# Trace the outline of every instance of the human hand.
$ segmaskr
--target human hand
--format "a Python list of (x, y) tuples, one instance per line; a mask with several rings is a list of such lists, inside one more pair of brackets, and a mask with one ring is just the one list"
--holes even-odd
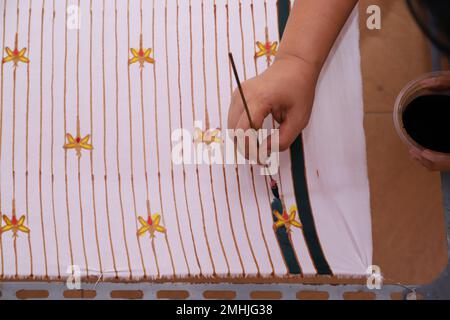
[(430, 78), (425, 79), (419, 83), (421, 86), (435, 92), (446, 91), (450, 89), (450, 75), (448, 74), (447, 74), (443, 76), (437, 76)]
[[(310, 118), (319, 70), (310, 64), (296, 57), (290, 56), (277, 56), (272, 66), (260, 75), (247, 81), (242, 84), (244, 94), (247, 101), (251, 118), (256, 130), (261, 128), (266, 117), (271, 114), (280, 125), (279, 130), (279, 141), (277, 146), (272, 145), (275, 141), (266, 140), (272, 143), (267, 149), (285, 151), (291, 145), (308, 123)], [(245, 130), (252, 129), (239, 92), (236, 90), (233, 95), (228, 116), (228, 128)]]
[(436, 171), (445, 172), (450, 171), (450, 155), (439, 153), (434, 152), (429, 150), (420, 150), (412, 147), (409, 151), (412, 158), (422, 164), (426, 168), (430, 171), (434, 172)]

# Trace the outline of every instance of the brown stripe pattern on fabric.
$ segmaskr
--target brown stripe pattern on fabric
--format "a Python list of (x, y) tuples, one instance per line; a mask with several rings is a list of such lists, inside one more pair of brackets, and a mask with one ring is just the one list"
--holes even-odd
[[(215, 276), (216, 272), (215, 264), (213, 259), (210, 245), (206, 229), (205, 216), (204, 209), (203, 198), (201, 194), (200, 181), (199, 175), (198, 164), (195, 164), (195, 172), (197, 184), (197, 188), (200, 202), (200, 206), (202, 219), (203, 233), (205, 240), (211, 265), (212, 265), (213, 273)], [(190, 41), (190, 81), (192, 109), (193, 122), (194, 124), (196, 120), (195, 104), (194, 91), (193, 58), (193, 52), (192, 29), (192, 9), (191, 0), (190, 0), (189, 5), (189, 19)]]
[[(243, 270), (243, 275), (244, 277), (246, 275), (246, 271), (244, 265), (242, 257), (239, 251), (235, 233), (234, 230), (231, 214), (229, 216), (229, 221), (232, 232), (233, 239), (236, 249), (237, 250), (240, 263)], [(227, 46), (228, 52), (231, 52), (230, 35), (229, 13), (229, 5), (228, 0), (227, 0), (226, 7), (226, 12), (227, 42)], [(230, 84), (229, 82), (230, 88), (230, 95), (234, 94), (233, 93), (232, 75), (231, 70), (231, 65), (229, 65), (229, 74)], [(239, 181), (237, 168), (236, 166), (235, 172), (237, 180)], [(242, 204), (242, 200), (240, 192), (239, 194), (239, 200), (240, 204)], [(224, 175), (225, 180), (226, 178), (225, 173)], [(242, 205), (241, 207), (241, 213), (242, 211)]]
[[(257, 269), (257, 275), (260, 275), (260, 268), (250, 239), (248, 230), (247, 223), (245, 216), (243, 202), (241, 194), (241, 185), (239, 171), (237, 164), (237, 149), (235, 145), (235, 171), (239, 197), (239, 202), (242, 220), (243, 220), (245, 234), (247, 239), (252, 257)], [(229, 70), (230, 72), (230, 82), (231, 94), (233, 94), (233, 87), (232, 83), (231, 66)], [(229, 24), (227, 27), (227, 38), (228, 44), (230, 41)], [(246, 74), (245, 65), (245, 61), (243, 60), (245, 79), (247, 79)], [(243, 52), (244, 52), (244, 44), (242, 39), (241, 47)], [(241, 5), (239, 2), (239, 11), (241, 11)], [(231, 52), (230, 46), (228, 51)], [(228, 8), (228, 0), (227, 2), (227, 10)], [(244, 53), (243, 57), (244, 60)]]
[[(142, 0), (113, 1), (41, 0), (32, 11), (32, 0), (17, 0), (17, 21), (10, 1), (4, 0), (2, 49), (9, 45), (15, 28), (25, 48), (26, 16), (28, 12), (28, 43), (26, 56), (30, 57), (30, 44), (36, 48), (33, 64), (14, 69), (1, 65), (0, 104), (0, 163), (7, 164), (1, 182), (11, 184), (6, 192), (0, 193), (0, 211), (9, 212), (10, 200), (14, 209), (32, 219), (31, 233), (12, 240), (0, 237), (0, 279), (6, 275), (47, 280), (63, 278), (66, 265), (82, 265), (82, 278), (90, 281), (93, 274), (125, 281), (169, 281), (183, 279), (253, 279), (274, 278), (288, 268), (271, 232), (273, 221), (269, 218), (271, 195), (267, 177), (258, 177), (257, 165), (228, 167), (223, 160), (222, 169), (206, 168), (197, 163), (192, 166), (184, 162), (178, 169), (169, 158), (176, 147), (166, 133), (204, 120), (204, 131), (225, 128), (228, 99), (234, 88), (231, 66), (227, 75), (224, 51), (234, 49), (242, 58), (242, 68), (245, 81), (253, 75), (253, 62), (256, 76), (265, 69), (266, 62), (253, 60), (251, 26), (254, 44), (262, 34), (265, 14), (265, 32), (274, 31), (274, 0), (253, 4), (257, 1), (182, 0), (146, 3)], [(85, 160), (62, 147), (58, 135), (67, 137), (76, 124), (78, 134), (81, 127), (93, 146), (94, 130), (97, 143), (93, 152), (84, 152)], [(147, 68), (134, 68), (129, 58), (139, 34), (140, 49), (145, 41), (153, 55)], [(147, 211), (148, 225), (156, 215), (162, 220), (158, 237), (142, 237), (140, 209)], [(281, 174), (285, 175), (286, 196), (291, 196), (289, 172), (278, 172), (281, 199), (284, 200)], [(69, 28), (74, 18), (73, 14), (82, 14), (82, 26)], [(203, 155), (212, 162), (216, 146)], [(32, 40), (31, 27), (42, 34)], [(38, 105), (33, 110), (33, 98)], [(33, 262), (33, 248), (37, 257)]]
[[(151, 216), (152, 211), (151, 207), (149, 185), (148, 181), (147, 162), (146, 142), (145, 129), (144, 96), (143, 67), (140, 70), (140, 84), (141, 114), (142, 128), (143, 150), (143, 162), (145, 173), (146, 191), (147, 197), (146, 201), (147, 211), (148, 216)], [(160, 276), (160, 271), (159, 266), (158, 257), (154, 243), (154, 239), (151, 240), (151, 246), (153, 254), (155, 261), (157, 273), (157, 278), (161, 277)], [(142, 29), (141, 30), (141, 43), (142, 41)], [(142, 43), (141, 46), (142, 48)], [(156, 97), (155, 100), (156, 102)], [(141, 27), (142, 28), (142, 24)]]
[[(81, 187), (81, 157), (78, 157), (77, 162), (77, 169), (78, 191), (78, 196), (80, 211), (80, 225), (82, 241), (82, 247), (87, 277), (89, 277), (89, 265), (87, 255), (85, 238), (84, 225), (84, 220), (82, 199), (81, 194), (82, 194)], [(77, 128), (81, 128), (80, 127), (80, 84), (79, 77), (80, 55), (80, 27), (77, 30), (77, 37), (76, 44), (77, 42), (76, 57), (76, 118)], [(78, 8), (80, 8), (80, 0), (78, 0)], [(79, 129), (77, 130), (78, 135), (80, 133)]]
[[(204, 4), (203, 0), (201, 4), (202, 14), (202, 56), (203, 76), (204, 98), (205, 127), (205, 130), (211, 130), (210, 124), (210, 120), (208, 108), (207, 94), (208, 90), (207, 88), (206, 69), (205, 54), (206, 56), (205, 45), (205, 26), (204, 19), (205, 21), (204, 8)], [(228, 274), (230, 274), (230, 269), (228, 260), (223, 243), (222, 236), (219, 224), (217, 207), (216, 198), (212, 168), (212, 164), (210, 164), (209, 167), (210, 185), (212, 196), (214, 210), (214, 214), (216, 226), (218, 234), (219, 243), (228, 269)], [(209, 160), (211, 163), (211, 151), (212, 150), (208, 149), (208, 154)]]
[[(129, 115), (130, 137), (130, 158), (131, 174), (130, 176), (132, 192), (133, 204), (132, 202), (135, 219), (135, 227), (137, 231), (138, 226), (137, 219), (138, 220), (135, 188), (134, 173), (134, 163), (133, 148), (132, 125), (132, 116), (133, 118), (132, 110), (131, 87), (130, 65), (128, 63), (127, 69), (128, 91), (128, 101)], [(130, 40), (130, 0), (127, 0), (127, 35), (128, 53), (131, 49)], [(144, 275), (144, 279), (148, 278), (147, 277), (147, 272), (143, 257), (141, 241), (140, 237), (136, 234), (138, 246), (139, 253)], [(142, 0), (141, 1), (140, 6), (141, 18), (141, 31), (142, 29)]]
[[(187, 192), (186, 179), (186, 171), (185, 164), (183, 161), (182, 168), (183, 176), (183, 180), (184, 198), (188, 217), (188, 221), (191, 238), (193, 245), (194, 253), (196, 261), (200, 276), (202, 276), (202, 266), (201, 266), (198, 254), (193, 232), (191, 216), (191, 212), (188, 200)], [(180, 128), (183, 128), (183, 111), (182, 113), (183, 107), (183, 102), (181, 90), (181, 73), (180, 50), (180, 45), (179, 22), (178, 24), (179, 18), (179, 4), (177, 0), (177, 56), (178, 72), (177, 74), (178, 92), (180, 104), (179, 112), (180, 122)], [(184, 149), (182, 149), (182, 157), (184, 160)], [(182, 142), (184, 146), (184, 137), (182, 137)]]
[(117, 279), (118, 277), (118, 273), (114, 248), (112, 237), (109, 204), (108, 187), (107, 179), (108, 175), (106, 153), (107, 155), (106, 145), (106, 141), (107, 137), (106, 132), (106, 85), (105, 62), (105, 0), (103, 0), (102, 13), (102, 83), (103, 115), (103, 149), (104, 171), (104, 178), (105, 198), (106, 210), (108, 233), (109, 239), (112, 257), (113, 263), (113, 268)]
[[(156, 151), (157, 165), (159, 198), (161, 209), (161, 217), (164, 225), (165, 223), (164, 215), (165, 217), (164, 206), (162, 196), (161, 178), (160, 163), (159, 145), (158, 124), (158, 111), (157, 88), (157, 79), (156, 68), (153, 68), (154, 84), (154, 102), (155, 114), (154, 118), (156, 135)], [(172, 253), (172, 250), (168, 238), (168, 232), (166, 232), (164, 237), (167, 246), (172, 268), (173, 276), (176, 277), (176, 270)], [(153, 1), (152, 8), (152, 45), (154, 52), (156, 57), (155, 40), (155, 5)], [(153, 240), (152, 246), (154, 246), (154, 238)]]
[[(217, 5), (215, 0), (214, 3), (214, 53), (216, 65), (216, 87), (218, 102), (219, 126), (223, 126), (222, 103), (221, 99), (220, 78), (218, 62), (218, 38), (217, 15)], [(227, 178), (225, 166), (225, 159), (223, 151), (223, 146), (221, 146), (222, 164), (222, 174), (224, 186), (225, 193), (226, 207), (227, 205), (228, 218), (233, 236), (233, 241), (235, 248), (243, 274), (245, 274), (245, 269), (240, 254), (234, 233), (231, 216), (232, 216), (227, 183)], [(231, 268), (227, 265), (229, 270)]]
[[(92, 144), (94, 144), (94, 137), (93, 132), (94, 132), (93, 109), (93, 70), (92, 66), (93, 56), (93, 43), (92, 39), (93, 27), (93, 13), (92, 0), (90, 0), (89, 14), (90, 16), (89, 41), (89, 110), (91, 141)], [(94, 229), (96, 244), (100, 274), (104, 273), (103, 272), (103, 265), (100, 248), (99, 237), (98, 225), (97, 218), (97, 209), (95, 191), (94, 159), (92, 151), (89, 155), (90, 159), (89, 165), (90, 165), (91, 180), (92, 198), (94, 225)]]
[[(68, 40), (67, 20), (68, 12), (67, 14), (68, 4), (68, 0), (66, 0), (65, 7), (65, 21), (64, 26), (65, 34), (64, 45), (65, 49), (64, 68), (64, 101), (63, 105), (64, 115), (64, 133), (68, 132), (67, 131), (67, 71), (68, 49)], [(74, 265), (73, 249), (72, 244), (71, 228), (70, 219), (71, 213), (70, 215), (69, 200), (68, 182), (67, 171), (68, 171), (67, 164), (67, 151), (68, 150), (64, 149), (64, 165), (65, 193), (66, 207), (67, 227), (69, 243), (69, 248), (71, 263), (71, 265)]]
[[(28, 151), (29, 141), (29, 117), (30, 95), (30, 65), (28, 62), (27, 69), (27, 80), (26, 117), (26, 137), (25, 154), (26, 170), (25, 174), (26, 188), (25, 192), (26, 210), (26, 220), (29, 221), (29, 215), (30, 217), (29, 208), (29, 194), (28, 173), (29, 155)], [(27, 41), (28, 54), (28, 58), (30, 57), (31, 27), (31, 16), (32, 12), (31, 5), (31, 0), (29, 2), (28, 30)], [(33, 277), (33, 258), (32, 249), (31, 236), (32, 235), (28, 234), (28, 243), (30, 259), (30, 278)], [(6, 1), (5, 4), (6, 7)], [(3, 65), (2, 68), (3, 71)]]
[[(165, 49), (166, 71), (166, 81), (167, 87), (168, 105), (169, 127), (169, 132), (171, 133), (173, 132), (172, 125), (172, 111), (171, 96), (169, 76), (168, 46), (168, 21), (167, 4), (167, 0), (165, 2)], [(172, 196), (175, 210), (175, 214), (177, 226), (177, 232), (179, 236), (182, 251), (185, 263), (188, 270), (188, 274), (191, 275), (189, 264), (188, 264), (186, 252), (183, 239), (181, 235), (181, 226), (179, 216), (178, 205), (176, 199), (175, 192), (175, 188), (173, 167), (173, 163), (174, 162), (170, 161), (170, 172), (171, 180)], [(172, 142), (169, 142), (169, 146), (170, 154), (172, 154)], [(176, 20), (177, 25), (179, 20)]]
[[(4, 76), (4, 64), (2, 63), (0, 67), (1, 68), (0, 75), (0, 91), (1, 89), (0, 96), (0, 165), (2, 161), (2, 143), (3, 121), (3, 94), (4, 88), (3, 84)], [(2, 54), (5, 50), (5, 40), (6, 18), (6, 11), (8, 0), (5, 0), (4, 4), (3, 17), (2, 45)], [(4, 274), (4, 257), (2, 237), (0, 237), (0, 249), (1, 253), (0, 257), (1, 261), (1, 269), (0, 278), (3, 278)], [(0, 191), (0, 211), (2, 211), (2, 197)], [(0, 220), (0, 226), (2, 226), (2, 220)], [(0, 179), (1, 177), (1, 169), (0, 171)], [(27, 220), (28, 218), (28, 212), (27, 214)]]
[(53, 0), (52, 9), (52, 16), (51, 55), (51, 94), (50, 92), (51, 98), (51, 152), (50, 156), (51, 158), (51, 199), (52, 213), (56, 252), (57, 274), (58, 279), (62, 278), (61, 277), (60, 258), (59, 242), (57, 228), (56, 216), (55, 201), (55, 186), (54, 163), (54, 151), (55, 147), (54, 136), (54, 128), (55, 102), (54, 87), (55, 55), (55, 18), (56, 20), (55, 1), (57, 0)]
[[(12, 215), (15, 215), (16, 208), (15, 199), (16, 192), (15, 165), (15, 137), (16, 103), (16, 94), (17, 68), (15, 65), (13, 68), (13, 82), (12, 105), (12, 114), (13, 112), (12, 121), (12, 154), (11, 152), (12, 159), (12, 177), (13, 181), (12, 192)], [(19, 1), (17, 1), (17, 9), (15, 41), (15, 49), (19, 48), (18, 47), (19, 31), (20, 20), (20, 16)], [(15, 277), (18, 278), (18, 264), (17, 241), (17, 237), (14, 237), (13, 242), (14, 255), (15, 267)]]
[(115, 90), (116, 88), (115, 97), (116, 135), (115, 139), (116, 143), (116, 162), (117, 166), (118, 180), (119, 200), (121, 216), (122, 226), (122, 235), (125, 248), (126, 254), (127, 263), (129, 271), (129, 278), (131, 279), (133, 275), (129, 251), (125, 226), (124, 208), (123, 204), (122, 189), (121, 176), (120, 172), (119, 141), (119, 129), (120, 131), (119, 122), (119, 92), (120, 88), (119, 84), (118, 63), (118, 28), (117, 5), (117, 0), (115, 0), (114, 7), (114, 16), (115, 28), (114, 32), (115, 40)]
[(44, 23), (45, 11), (45, 0), (43, 0), (42, 6), (41, 21), (40, 54), (40, 105), (39, 144), (39, 200), (40, 210), (41, 228), (41, 232), (43, 243), (44, 264), (45, 270), (45, 278), (48, 278), (48, 266), (47, 255), (46, 242), (45, 235), (46, 233), (44, 225), (43, 208), (42, 185), (42, 143), (43, 137), (42, 133), (43, 127), (43, 52), (44, 54), (43, 47)]
[[(140, 101), (141, 117), (142, 137), (143, 145), (142, 143), (143, 157), (143, 163), (145, 180), (146, 192), (146, 200), (147, 213), (150, 217), (152, 212), (151, 210), (150, 195), (148, 178), (147, 163), (146, 139), (145, 132), (146, 128), (145, 124), (144, 101), (144, 89), (143, 72), (143, 68), (140, 68)], [(154, 240), (151, 240), (151, 249), (155, 260), (156, 272), (157, 272), (156, 277), (160, 279), (160, 272), (157, 252), (154, 244)], [(140, 10), (140, 21), (141, 19), (140, 28), (140, 50), (143, 46), (143, 31), (142, 22), (143, 24), (142, 10)], [(131, 93), (131, 85), (130, 66), (128, 66), (128, 84), (130, 95)], [(131, 101), (129, 107), (131, 113)], [(134, 192), (134, 187), (132, 186)], [(133, 180), (134, 183), (134, 177)]]

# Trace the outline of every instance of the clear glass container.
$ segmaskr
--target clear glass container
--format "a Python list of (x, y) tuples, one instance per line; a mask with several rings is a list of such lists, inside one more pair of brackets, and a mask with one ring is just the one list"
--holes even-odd
[(450, 71), (444, 71), (440, 72), (436, 72), (425, 74), (408, 83), (402, 90), (396, 100), (394, 108), (394, 123), (396, 131), (403, 142), (410, 148), (414, 148), (423, 151), (425, 148), (412, 139), (406, 131), (403, 122), (403, 113), (405, 109), (411, 102), (411, 101), (420, 96), (435, 94), (446, 94), (450, 95)]

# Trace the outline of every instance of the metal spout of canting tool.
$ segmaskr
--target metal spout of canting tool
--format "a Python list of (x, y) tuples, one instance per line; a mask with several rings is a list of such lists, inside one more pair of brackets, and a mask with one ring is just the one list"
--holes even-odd
[[(229, 58), (232, 68), (234, 75), (242, 101), (243, 101), (244, 108), (250, 124), (251, 128), (257, 131), (256, 127), (251, 117), (251, 115), (243, 90), (237, 70), (235, 62), (233, 56), (233, 55), (230, 51), (229, 56)], [(273, 192), (278, 199), (279, 197), (278, 195), (277, 197), (278, 191), (278, 186), (276, 181), (272, 175), (270, 175), (271, 183), (271, 187)], [(259, 142), (257, 139), (257, 147), (259, 150)], [(263, 165), (267, 170), (268, 166), (269, 165)]]

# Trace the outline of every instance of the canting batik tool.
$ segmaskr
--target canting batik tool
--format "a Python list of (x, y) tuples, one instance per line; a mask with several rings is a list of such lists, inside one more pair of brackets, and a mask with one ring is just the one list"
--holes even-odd
[[(289, 274), (303, 274), (297, 256), (293, 247), (291, 237), (292, 227), (302, 228), (301, 223), (295, 219), (297, 211), (296, 206), (292, 206), (288, 214), (286, 210), (280, 195), (278, 184), (274, 177), (270, 175), (270, 188), (274, 198), (271, 202), (272, 218), (274, 223), (273, 228), (285, 262)], [(245, 111), (252, 129), (257, 130), (252, 119), (239, 77), (233, 57), (232, 53), (229, 53), (229, 57), (232, 68), (237, 84), (240, 95), (242, 99)], [(257, 140), (257, 146), (259, 149), (259, 143)]]
[[(242, 87), (237, 70), (232, 53), (229, 53), (229, 57), (232, 68), (237, 84), (239, 92), (243, 102), (244, 108), (250, 124), (250, 126), (253, 130), (257, 130), (256, 126), (255, 126), (250, 113), (247, 102), (244, 95)], [(275, 198), (279, 198), (279, 192), (278, 185), (275, 179), (271, 176), (270, 177), (271, 189), (273, 194)], [(257, 141), (257, 146), (259, 149), (259, 141)]]

